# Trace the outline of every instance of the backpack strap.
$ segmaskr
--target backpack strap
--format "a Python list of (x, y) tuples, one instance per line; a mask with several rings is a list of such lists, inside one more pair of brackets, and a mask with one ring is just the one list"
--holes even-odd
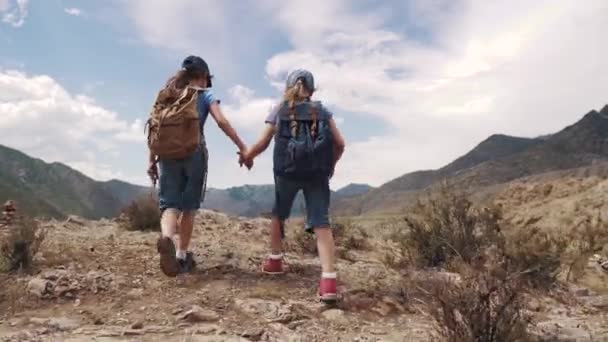
[(318, 109), (316, 105), (312, 104), (311, 107), (311, 115), (312, 119), (311, 132), (312, 137), (314, 138), (316, 134), (317, 129), (318, 117)]

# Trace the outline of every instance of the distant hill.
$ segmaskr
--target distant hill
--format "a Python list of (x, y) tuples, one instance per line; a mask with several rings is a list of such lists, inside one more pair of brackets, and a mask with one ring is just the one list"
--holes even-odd
[(486, 187), (511, 181), (519, 178), (542, 173), (581, 167), (592, 164), (594, 161), (608, 160), (608, 105), (599, 112), (594, 110), (585, 115), (581, 120), (557, 133), (534, 138), (521, 138), (502, 135), (492, 135), (468, 153), (442, 168), (437, 170), (416, 171), (397, 178), (363, 195), (338, 201), (334, 207), (337, 213), (344, 215), (357, 215), (378, 212), (395, 212), (401, 210), (409, 200), (420, 191), (444, 179), (449, 179), (454, 183), (470, 189)]
[(61, 163), (46, 163), (40, 159), (36, 159), (16, 150), (0, 145), (0, 203), (10, 199), (16, 200), (21, 211), (36, 216), (60, 218), (72, 214), (94, 219), (105, 217), (113, 217), (128, 203), (146, 191), (146, 188), (117, 181), (103, 182), (98, 182), (71, 168)]
[[(16, 200), (20, 210), (30, 215), (45, 217), (62, 218), (72, 214), (91, 219), (115, 217), (127, 205), (140, 196), (148, 193), (150, 189), (118, 180), (103, 182), (96, 181), (77, 171), (61, 163), (46, 163), (39, 159), (33, 158), (19, 151), (0, 145), (0, 204), (9, 199)], [(270, 212), (274, 201), (274, 185), (244, 185), (225, 189), (208, 188), (203, 207), (218, 210), (233, 215), (254, 217)], [(331, 194), (334, 200), (363, 194), (371, 189), (369, 185), (351, 184)], [(304, 197), (299, 193), (293, 207), (293, 215), (301, 215), (304, 211)]]
[[(253, 217), (262, 215), (271, 212), (274, 201), (274, 185), (248, 185), (233, 187), (226, 189), (216, 189), (212, 188), (208, 189), (205, 198), (203, 205), (204, 208), (218, 210), (233, 215)], [(363, 184), (350, 184), (332, 193), (332, 200), (337, 200), (363, 194), (373, 189), (371, 186)], [(295, 199), (292, 211), (292, 215), (303, 215), (305, 207), (303, 194), (301, 192)]]
[(346, 198), (359, 195), (363, 195), (373, 189), (373, 187), (369, 185), (365, 184), (358, 184), (352, 183), (340, 189), (333, 193), (332, 199), (336, 200), (339, 199)]

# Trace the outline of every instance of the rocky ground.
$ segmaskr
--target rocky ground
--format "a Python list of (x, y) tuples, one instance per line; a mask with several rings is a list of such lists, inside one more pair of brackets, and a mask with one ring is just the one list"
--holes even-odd
[[(323, 305), (316, 300), (317, 283), (320, 269), (315, 257), (292, 250), (285, 256), (291, 272), (281, 276), (267, 276), (258, 271), (266, 250), (268, 220), (231, 218), (219, 213), (203, 211), (197, 217), (194, 247), (199, 264), (196, 273), (172, 279), (160, 274), (155, 246), (157, 233), (128, 232), (120, 228), (116, 222), (107, 220), (93, 221), (72, 218), (64, 222), (51, 221), (44, 224), (47, 236), (36, 258), (36, 271), (32, 274), (0, 275), (0, 341), (320, 341), (422, 341), (441, 340), (435, 332), (433, 320), (425, 313), (425, 304), (414, 300), (401, 290), (402, 275), (384, 265), (382, 251), (387, 248), (382, 241), (371, 241), (366, 250), (341, 251), (338, 266), (343, 300), (333, 308)], [(608, 296), (572, 285), (556, 299), (530, 294), (529, 309), (534, 316), (533, 331), (547, 340), (574, 341), (608, 341)], [(603, 271), (596, 260), (589, 266), (602, 277)], [(437, 272), (428, 271), (427, 276), (439, 276)], [(299, 229), (295, 222), (290, 229)]]

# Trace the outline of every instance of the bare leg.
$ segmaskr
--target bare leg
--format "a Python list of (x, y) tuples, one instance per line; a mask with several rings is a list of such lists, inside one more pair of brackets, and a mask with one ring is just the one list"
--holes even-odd
[(317, 245), (318, 251), (323, 273), (335, 273), (335, 248), (333, 235), (331, 229), (328, 227), (320, 227), (315, 229), (315, 234), (317, 238)]
[(182, 213), (180, 220), (180, 235), (178, 249), (185, 252), (188, 251), (192, 235), (194, 222), (195, 212), (193, 211), (191, 212), (186, 212)]
[(177, 231), (178, 223), (179, 211), (175, 209), (165, 209), (162, 215), (161, 220), (161, 232), (163, 237), (173, 238)]
[(271, 245), (271, 254), (278, 255), (282, 253), (282, 249), (281, 228), (281, 221), (277, 217), (273, 217), (271, 223), (270, 229)]

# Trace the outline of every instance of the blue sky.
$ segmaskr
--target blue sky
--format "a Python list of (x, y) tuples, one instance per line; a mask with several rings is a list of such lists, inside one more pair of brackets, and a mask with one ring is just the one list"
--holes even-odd
[[(316, 75), (319, 92), (315, 95), (333, 110), (349, 145), (333, 182), (334, 188), (356, 181), (378, 185), (412, 170), (440, 167), (467, 151), (492, 133), (533, 136), (555, 131), (579, 119), (585, 112), (608, 103), (608, 50), (603, 39), (608, 30), (608, 4), (601, 0), (579, 2), (572, 0), (509, 1), (439, 0), (376, 1), (366, 0), (259, 1), (147, 0), (76, 1), (64, 0), (0, 0), (0, 142), (42, 159), (66, 163), (99, 180), (119, 178), (145, 185), (146, 152), (143, 125), (157, 89), (175, 72), (184, 56), (197, 53), (207, 60), (215, 76), (214, 93), (221, 99), (224, 112), (248, 144), (255, 140), (270, 106), (280, 97), (280, 88), (288, 71), (302, 66)], [(253, 172), (238, 168), (234, 146), (210, 120), (205, 128), (210, 147), (210, 185), (217, 187), (272, 182), (270, 152), (257, 160)]]

